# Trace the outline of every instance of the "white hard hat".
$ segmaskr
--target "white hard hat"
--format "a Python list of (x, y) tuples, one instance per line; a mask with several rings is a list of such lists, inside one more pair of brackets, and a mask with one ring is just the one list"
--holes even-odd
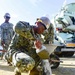
[(9, 17), (10, 19), (10, 14), (9, 13), (5, 13), (4, 18)]
[(41, 22), (45, 25), (46, 29), (48, 29), (50, 25), (50, 21), (48, 17), (40, 17), (42, 18), (38, 18), (37, 21)]

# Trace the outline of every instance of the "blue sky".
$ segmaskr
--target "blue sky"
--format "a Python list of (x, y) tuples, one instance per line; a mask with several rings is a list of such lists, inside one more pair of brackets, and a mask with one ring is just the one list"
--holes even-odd
[[(10, 22), (11, 22), (15, 25), (17, 22), (21, 20), (22, 21), (26, 21), (30, 23), (30, 24), (34, 24), (36, 20), (37, 17), (40, 17), (44, 15), (48, 16), (51, 20), (52, 18), (61, 8), (65, 0), (0, 0), (0, 24), (4, 22), (4, 17), (3, 17), (6, 12), (9, 12), (11, 16)], [(75, 0), (66, 0), (66, 3), (70, 3), (75, 2)]]

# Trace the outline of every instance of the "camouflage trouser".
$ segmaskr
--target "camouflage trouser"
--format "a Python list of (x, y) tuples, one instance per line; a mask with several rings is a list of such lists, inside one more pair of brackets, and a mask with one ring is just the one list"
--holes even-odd
[(18, 68), (20, 72), (24, 72), (27, 71), (25, 72), (32, 70), (35, 65), (35, 62), (33, 58), (26, 54), (22, 52), (17, 52), (13, 54), (12, 58), (12, 62), (15, 67), (19, 67)]
[(21, 75), (21, 72), (26, 72), (30, 71), (30, 74), (28, 75), (39, 75), (39, 71), (35, 68), (34, 69), (35, 63), (35, 62), (33, 58), (32, 58), (28, 55), (24, 53), (18, 53), (16, 56), (16, 52), (13, 56), (13, 57), (12, 61), (15, 67), (16, 67), (14, 71), (15, 71), (15, 75)]
[[(8, 62), (12, 62), (12, 64), (15, 68), (14, 72), (15, 70), (15, 75), (21, 75), (22, 72), (27, 72), (31, 70), (31, 72), (33, 72), (32, 68), (33, 69), (35, 65), (35, 60), (31, 57), (25, 53), (18, 51), (11, 50), (7, 52), (5, 56), (5, 57)], [(31, 75), (31, 73), (29, 74)]]
[(2, 52), (2, 56), (1, 56), (3, 60), (3, 55), (7, 52), (10, 42), (10, 40), (4, 40), (4, 42), (3, 46), (2, 46), (4, 51)]
[[(40, 72), (35, 68), (34, 68), (30, 71), (29, 75), (43, 75), (38, 73)], [(21, 71), (20, 73), (16, 67), (14, 71), (15, 73), (15, 75), (21, 75)]]
[[(26, 72), (28, 71), (31, 70), (30, 75), (38, 75), (38, 74), (35, 74), (35, 73), (39, 73), (38, 70), (32, 68), (34, 68), (34, 66), (37, 66), (39, 63), (40, 61), (38, 55), (36, 53), (34, 49), (32, 53), (32, 50), (30, 52), (26, 52), (26, 51), (22, 52), (21, 51), (17, 51), (14, 49), (7, 51), (6, 55), (5, 55), (5, 58), (8, 62), (12, 62), (12, 64), (15, 67), (15, 70), (14, 71), (15, 71), (15, 75), (21, 75), (21, 72), (25, 72), (26, 71)], [(21, 49), (22, 50), (22, 49)], [(30, 55), (29, 55), (30, 54)], [(33, 57), (33, 58), (32, 57)], [(36, 72), (35, 72), (36, 71)], [(33, 74), (34, 73), (34, 74)]]
[(4, 39), (4, 50), (7, 50), (11, 41), (12, 40)]

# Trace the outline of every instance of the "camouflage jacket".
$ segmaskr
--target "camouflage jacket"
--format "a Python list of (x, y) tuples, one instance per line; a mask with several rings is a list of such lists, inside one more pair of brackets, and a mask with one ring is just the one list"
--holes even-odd
[(3, 22), (5, 23), (1, 24), (1, 41), (8, 40), (10, 41), (12, 39), (14, 32), (13, 28), (13, 24), (11, 23), (7, 23)]
[(37, 38), (40, 36), (36, 34), (34, 34), (33, 27), (35, 26), (32, 26), (27, 22), (20, 21), (16, 24), (15, 29), (15, 33), (13, 37), (10, 45), (9, 46), (8, 51), (12, 50), (13, 52), (12, 53), (16, 51), (20, 51), (25, 53), (32, 57), (35, 61), (36, 63), (40, 63), (39, 62), (40, 59), (36, 53), (36, 51), (34, 47), (34, 42), (36, 39)]
[[(17, 49), (21, 49), (32, 50), (30, 49), (34, 48), (34, 42), (36, 39), (40, 39), (38, 40), (42, 41), (41, 39), (41, 35), (37, 34), (35, 34), (33, 28), (35, 26), (31, 26), (29, 23), (25, 22), (21, 21), (23, 22), (19, 21), (16, 25), (15, 28), (15, 32), (16, 32), (12, 40), (10, 47), (10, 50), (12, 48)], [(43, 33), (45, 41), (46, 42), (52, 42), (53, 44), (54, 36), (54, 32), (53, 25), (50, 25), (49, 29), (48, 29), (47, 33), (45, 32)], [(43, 42), (43, 43), (44, 43), (45, 42)]]
[(48, 30), (43, 33), (44, 39), (44, 44), (46, 44), (50, 43), (50, 44), (54, 43), (54, 28), (52, 24), (53, 23), (51, 23), (48, 29)]
[[(34, 41), (37, 39), (39, 39), (41, 42), (41, 38), (39, 34), (35, 34), (33, 28), (35, 26), (31, 26), (28, 22), (19, 21), (16, 25), (15, 28), (15, 32), (16, 32), (12, 39), (11, 43), (8, 49), (9, 50), (13, 49), (11, 50), (15, 51), (13, 50), (17, 51), (21, 51), (26, 53), (32, 57), (35, 61), (36, 63), (39, 62), (40, 59), (36, 52), (34, 45)], [(44, 37), (47, 39), (50, 39), (50, 38), (48, 38)], [(48, 36), (50, 37), (49, 34), (48, 32)], [(51, 36), (51, 38), (51, 39), (53, 38)], [(50, 33), (51, 33), (51, 32), (50, 31)]]
[(37, 40), (35, 39), (39, 37), (38, 36), (34, 34), (33, 27), (35, 26), (32, 26), (27, 22), (20, 21), (16, 24), (15, 29), (15, 34), (12, 39), (10, 46), (10, 49), (14, 49), (12, 48), (17, 49), (23, 49), (30, 50), (32, 47), (34, 43), (33, 44), (34, 40)]

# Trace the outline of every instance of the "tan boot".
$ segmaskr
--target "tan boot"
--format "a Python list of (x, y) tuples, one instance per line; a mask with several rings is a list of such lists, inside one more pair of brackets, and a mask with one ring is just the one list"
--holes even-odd
[(9, 62), (6, 63), (10, 66), (11, 66), (13, 65)]
[(15, 68), (14, 71), (15, 75), (21, 75), (21, 72), (19, 72), (18, 68)]
[(21, 73), (19, 72), (15, 72), (15, 75), (21, 75)]
[(34, 68), (31, 70), (29, 75), (39, 75), (39, 71), (35, 68)]

